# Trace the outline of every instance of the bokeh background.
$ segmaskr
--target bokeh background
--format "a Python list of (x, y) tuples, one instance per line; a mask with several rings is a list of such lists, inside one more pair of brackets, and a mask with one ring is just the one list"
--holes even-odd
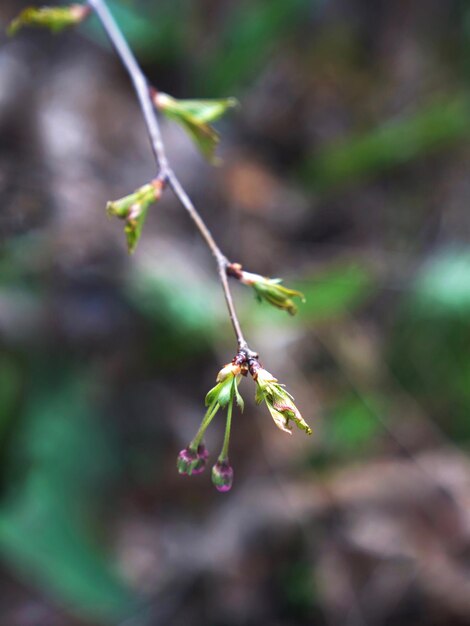
[[(189, 220), (170, 193), (151, 211), (139, 249), (128, 258), (121, 224), (106, 217), (105, 202), (130, 192), (154, 176), (154, 165), (141, 115), (128, 80), (95, 19), (59, 37), (29, 29), (8, 41), (3, 28), (26, 3), (1, 0), (0, 21), (0, 623), (10, 626), (307, 626), (470, 625), (470, 463), (466, 453), (470, 439), (470, 2), (466, 0), (217, 0), (108, 1), (152, 82), (175, 97), (238, 97), (242, 106), (220, 123), (222, 167), (206, 165), (179, 127), (164, 121), (164, 135), (173, 164), (226, 254), (252, 271), (280, 277), (306, 293), (307, 301), (295, 319), (256, 302), (247, 287), (232, 285), (245, 332), (266, 367), (287, 384), (315, 432), (310, 438), (297, 431), (290, 439), (276, 429), (265, 407), (255, 408), (251, 380), (240, 387), (248, 406), (234, 421), (231, 452), (236, 481), (230, 494), (217, 494), (207, 474), (190, 478), (176, 475), (175, 455), (192, 437), (204, 412), (203, 399), (221, 366), (233, 357), (234, 342), (212, 259)], [(222, 440), (221, 421), (209, 432), (208, 445), (214, 457)]]

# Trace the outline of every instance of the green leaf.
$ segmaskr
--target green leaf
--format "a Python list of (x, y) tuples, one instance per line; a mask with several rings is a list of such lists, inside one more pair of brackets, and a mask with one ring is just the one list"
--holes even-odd
[(238, 103), (234, 98), (230, 98), (215, 100), (178, 100), (164, 93), (156, 92), (154, 96), (154, 102), (157, 108), (163, 112), (167, 117), (179, 123), (184, 128), (201, 152), (209, 161), (214, 162), (215, 150), (219, 141), (219, 135), (208, 123), (218, 119)]
[(109, 201), (107, 204), (107, 213), (111, 216), (115, 216), (126, 221), (124, 230), (126, 237), (128, 249), (129, 253), (133, 253), (140, 239), (150, 205), (158, 201), (161, 195), (162, 187), (161, 181), (157, 179), (151, 183), (144, 185), (134, 192), (115, 201)]
[(280, 279), (269, 279), (261, 276), (259, 280), (252, 283), (258, 301), (264, 301), (279, 309), (287, 311), (291, 315), (295, 315), (298, 310), (296, 305), (292, 299), (294, 297), (300, 298), (302, 302), (306, 302), (304, 294), (296, 290), (290, 289), (283, 286)]
[(240, 393), (239, 394), (238, 385), (236, 379), (234, 379), (234, 390), (236, 402), (242, 413), (244, 410), (244, 401)]
[(221, 407), (225, 407), (229, 403), (233, 396), (233, 388), (234, 378), (231, 374), (223, 381), (216, 384), (207, 394), (205, 400), (205, 405), (208, 407), (218, 403)]
[(207, 407), (211, 407), (215, 405), (217, 403), (218, 399), (219, 392), (220, 386), (223, 383), (218, 383), (217, 385), (210, 390), (209, 391), (206, 395), (205, 400), (205, 406)]
[(262, 388), (257, 384), (256, 386), (255, 399), (256, 404), (261, 404), (265, 399), (265, 394)]
[(143, 227), (147, 216), (150, 204), (140, 207), (136, 215), (127, 219), (124, 231), (126, 236), (128, 251), (131, 255), (134, 252), (142, 234)]
[(231, 400), (233, 395), (233, 379), (232, 375), (224, 381), (219, 384), (218, 398), (218, 402), (221, 407), (225, 407)]
[(215, 156), (215, 152), (220, 140), (220, 135), (215, 129), (208, 125), (195, 122), (187, 117), (181, 117), (170, 115), (167, 116), (178, 122), (185, 130), (205, 158), (212, 164), (217, 164), (218, 162)]
[(11, 36), (15, 35), (18, 31), (25, 26), (30, 26), (47, 28), (54, 32), (59, 32), (67, 27), (77, 25), (87, 17), (90, 12), (90, 8), (84, 5), (75, 4), (68, 7), (46, 7), (36, 8), (32, 7), (24, 9), (10, 24), (8, 28), (8, 34)]
[(191, 119), (193, 122), (205, 124), (215, 121), (220, 118), (231, 108), (235, 107), (238, 103), (235, 98), (215, 99), (203, 99), (199, 100), (193, 99), (181, 99), (177, 100), (167, 95), (162, 93), (160, 100), (157, 94), (157, 100), (161, 109), (164, 113)]
[(62, 371), (40, 368), (30, 377), (36, 384), (29, 396), (29, 403), (11, 442), (7, 470), (9, 489), (0, 507), (0, 551), (3, 558), (21, 579), (38, 587), (73, 612), (107, 623), (114, 623), (133, 612), (137, 606), (136, 599), (117, 574), (91, 531), (97, 520), (92, 524), (96, 504), (102, 500), (106, 477), (109, 473), (111, 457), (106, 438), (99, 428), (97, 418), (87, 400), (89, 390), (78, 380), (84, 380), (83, 372)]
[[(312, 276), (303, 278), (294, 285), (304, 296), (304, 304), (298, 309), (297, 316), (298, 321), (305, 324), (337, 318), (349, 313), (365, 303), (374, 294), (374, 276), (367, 266), (356, 263), (336, 263), (321, 270), (316, 271)], [(268, 323), (274, 333), (276, 327), (289, 323), (286, 316), (279, 315), (273, 308), (260, 307), (249, 297), (245, 302), (244, 314), (248, 323), (252, 323), (257, 327), (267, 328)]]

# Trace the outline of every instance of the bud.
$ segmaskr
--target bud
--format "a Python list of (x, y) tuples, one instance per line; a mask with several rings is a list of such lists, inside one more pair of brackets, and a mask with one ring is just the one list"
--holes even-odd
[(65, 28), (79, 24), (89, 15), (91, 11), (90, 7), (84, 5), (74, 4), (67, 7), (48, 7), (34, 8), (32, 7), (24, 9), (10, 24), (8, 28), (8, 34), (11, 36), (15, 35), (22, 27), (26, 26), (43, 27), (48, 28), (53, 32), (59, 32)]
[(179, 123), (186, 131), (204, 156), (212, 163), (217, 162), (214, 156), (215, 150), (219, 141), (219, 136), (216, 130), (209, 124), (223, 116), (227, 110), (237, 105), (237, 101), (233, 98), (206, 100), (179, 100), (172, 97), (167, 94), (152, 90), (152, 97), (156, 108), (160, 110), (169, 118)]
[(262, 368), (258, 368), (252, 375), (257, 384), (256, 396), (255, 398), (258, 405), (264, 400), (277, 427), (288, 434), (292, 434), (292, 426), (290, 422), (294, 422), (298, 428), (305, 431), (308, 435), (312, 435), (312, 430), (303, 418), (300, 412), (294, 403), (294, 399), (274, 377), (266, 370)]
[(283, 279), (272, 279), (247, 272), (241, 271), (240, 281), (247, 285), (252, 286), (259, 301), (264, 300), (270, 304), (280, 309), (285, 310), (291, 315), (297, 314), (297, 307), (291, 298), (296, 297), (300, 298), (302, 302), (305, 302), (304, 294), (299, 291), (287, 288), (280, 284)]
[(126, 235), (129, 254), (134, 252), (142, 233), (142, 231), (150, 205), (156, 202), (161, 196), (163, 184), (160, 179), (155, 179), (151, 183), (144, 185), (132, 193), (115, 201), (111, 201), (107, 203), (107, 211), (109, 215), (125, 220), (125, 224), (124, 231)]
[(225, 381), (228, 377), (232, 376), (236, 377), (240, 375), (241, 371), (241, 366), (232, 362), (224, 366), (218, 373), (216, 378), (216, 382), (221, 382)]
[(197, 464), (193, 468), (191, 474), (196, 475), (201, 474), (205, 469), (208, 457), (209, 457), (209, 453), (207, 449), (204, 444), (200, 444), (197, 449)]
[(233, 363), (229, 363), (220, 370), (216, 378), (217, 384), (207, 393), (205, 402), (208, 407), (218, 404), (222, 407), (224, 407), (235, 398), (237, 404), (242, 412), (244, 408), (244, 402), (238, 390), (238, 383), (241, 377), (241, 366)]
[(211, 475), (213, 484), (219, 492), (226, 492), (230, 490), (232, 486), (234, 473), (228, 459), (218, 460), (216, 464), (213, 466)]
[(237, 384), (241, 376), (242, 366), (233, 362), (224, 366), (217, 375), (217, 384), (209, 392), (206, 397), (206, 413), (195, 436), (188, 447), (180, 451), (177, 460), (177, 468), (179, 473), (185, 475), (193, 475), (201, 473), (205, 468), (208, 457), (208, 453), (202, 441), (209, 426), (221, 407), (226, 407), (227, 413), (225, 432), (222, 448), (216, 464), (212, 470), (212, 479), (218, 491), (227, 491), (231, 488), (233, 477), (233, 470), (228, 463), (228, 453), (234, 400), (243, 411), (243, 400), (239, 394)]
[(195, 450), (189, 446), (179, 452), (177, 459), (177, 466), (178, 472), (182, 475), (198, 475), (204, 471), (208, 457), (208, 452), (204, 444), (200, 444)]

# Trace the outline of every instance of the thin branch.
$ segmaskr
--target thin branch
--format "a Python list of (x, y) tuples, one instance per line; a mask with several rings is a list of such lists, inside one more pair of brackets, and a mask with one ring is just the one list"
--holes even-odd
[(105, 0), (87, 0), (88, 5), (94, 10), (132, 81), (141, 107), (156, 162), (159, 169), (158, 177), (169, 184), (181, 204), (187, 211), (216, 260), (218, 271), (231, 321), (236, 337), (239, 351), (244, 353), (247, 359), (257, 357), (256, 353), (250, 350), (242, 332), (234, 304), (227, 277), (227, 267), (231, 264), (219, 248), (206, 224), (176, 176), (168, 162), (157, 115), (150, 94), (150, 86), (127, 42), (109, 10)]

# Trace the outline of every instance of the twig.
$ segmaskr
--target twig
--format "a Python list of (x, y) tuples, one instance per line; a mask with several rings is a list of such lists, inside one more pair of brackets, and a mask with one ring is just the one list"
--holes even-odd
[(219, 248), (206, 224), (172, 169), (167, 158), (158, 118), (151, 97), (150, 86), (127, 42), (109, 10), (105, 0), (87, 0), (88, 5), (94, 10), (131, 79), (139, 101), (158, 168), (158, 178), (170, 186), (181, 204), (187, 211), (216, 260), (218, 271), (231, 321), (236, 337), (239, 351), (245, 355), (246, 359), (257, 358), (257, 354), (250, 349), (241, 329), (227, 278), (227, 269), (231, 264)]

